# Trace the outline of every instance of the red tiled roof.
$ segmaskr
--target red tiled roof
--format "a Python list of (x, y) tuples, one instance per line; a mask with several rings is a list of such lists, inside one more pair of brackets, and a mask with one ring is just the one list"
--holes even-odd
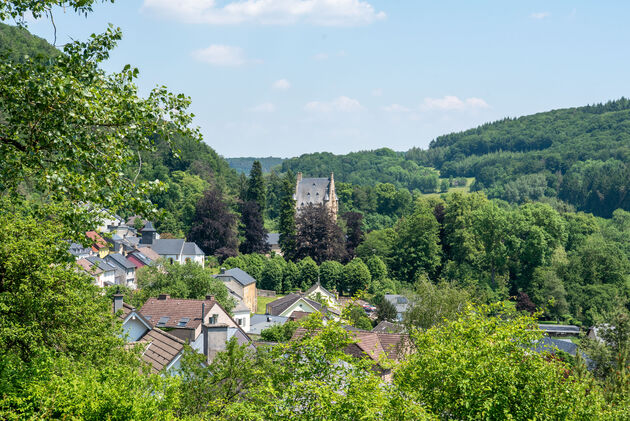
[(94, 242), (93, 246), (91, 247), (96, 250), (104, 248), (108, 248), (108, 244), (97, 232), (93, 231), (88, 231), (87, 233), (86, 231), (86, 236)]
[[(141, 308), (140, 313), (149, 320), (152, 325), (156, 326), (162, 317), (169, 317), (168, 321), (161, 327), (172, 327), (196, 329), (202, 322), (202, 304), (205, 302), (204, 319), (209, 312), (212, 306), (218, 302), (211, 300), (201, 300), (149, 298)], [(183, 326), (178, 325), (182, 318), (186, 318), (191, 319)]]
[(145, 361), (151, 365), (153, 374), (159, 372), (171, 363), (175, 357), (184, 349), (184, 341), (158, 328), (154, 328), (146, 333), (137, 343), (146, 344), (142, 357)]
[(91, 275), (97, 275), (103, 273), (103, 270), (98, 267), (98, 265), (95, 265), (90, 262), (87, 259), (83, 258), (82, 259), (78, 259), (76, 262), (80, 267)]
[[(348, 332), (357, 342), (350, 344), (343, 350), (348, 354), (358, 358), (362, 358), (366, 356), (377, 362), (384, 354), (388, 359), (396, 361), (411, 352), (411, 344), (409, 341), (409, 336), (404, 334), (395, 334), (377, 333), (365, 331), (358, 331), (352, 330)], [(298, 328), (295, 332), (291, 340), (297, 340), (304, 336), (306, 329), (302, 328)]]

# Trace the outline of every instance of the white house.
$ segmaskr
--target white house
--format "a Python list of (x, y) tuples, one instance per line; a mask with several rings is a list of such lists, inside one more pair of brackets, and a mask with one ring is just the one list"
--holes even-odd
[(183, 264), (187, 262), (192, 262), (197, 263), (203, 266), (205, 262), (205, 255), (201, 249), (193, 242), (186, 242), (185, 239), (161, 239), (157, 238), (157, 232), (149, 221), (141, 231), (142, 237), (140, 241), (139, 246), (149, 247), (158, 254), (172, 263), (178, 263)]
[(328, 307), (331, 307), (336, 309), (340, 308), (336, 295), (326, 289), (318, 282), (309, 289), (303, 295), (315, 301), (320, 302), (320, 300), (326, 302)]

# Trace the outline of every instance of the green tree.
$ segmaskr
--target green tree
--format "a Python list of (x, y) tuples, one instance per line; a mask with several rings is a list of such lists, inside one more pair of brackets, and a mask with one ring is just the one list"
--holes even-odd
[(427, 329), (454, 319), (467, 308), (467, 304), (471, 297), (468, 292), (446, 282), (435, 284), (425, 278), (417, 281), (414, 285), (413, 289), (410, 293), (406, 294), (409, 302), (409, 306), (403, 317), (403, 321), (409, 332), (414, 328), (419, 329)]
[(139, 297), (143, 302), (150, 297), (154, 297), (160, 294), (169, 294), (172, 298), (193, 299), (202, 299), (209, 295), (214, 295), (216, 300), (229, 312), (235, 304), (228, 294), (227, 289), (223, 283), (212, 276), (211, 272), (197, 263), (187, 262), (185, 264), (171, 263), (165, 260), (160, 260), (157, 265), (145, 266), (138, 270), (138, 286), (140, 290)]
[(340, 293), (343, 291), (347, 291), (351, 296), (360, 290), (365, 291), (369, 286), (371, 279), (370, 271), (360, 258), (355, 258), (343, 267), (343, 284)]
[(323, 287), (331, 291), (336, 289), (338, 292), (343, 279), (343, 265), (336, 261), (325, 261), (320, 265), (319, 269), (320, 281)]
[(364, 260), (369, 270), (371, 275), (371, 279), (374, 281), (384, 281), (388, 275), (387, 271), (387, 267), (381, 258), (375, 255), (368, 258)]
[(285, 265), (285, 261), (280, 257), (274, 257), (266, 260), (261, 277), (261, 283), (260, 288), (276, 291), (278, 293), (282, 293), (283, 283), (283, 278)]
[[(66, 44), (62, 53), (52, 58), (32, 58), (21, 62), (1, 61), (0, 72), (3, 76), (0, 82), (0, 153), (3, 157), (0, 173), (3, 191), (19, 194), (18, 187), (26, 181), (37, 190), (45, 193), (50, 203), (72, 203), (77, 206), (59, 207), (54, 213), (78, 233), (96, 221), (94, 209), (107, 208), (111, 213), (127, 207), (145, 213), (154, 209), (146, 199), (149, 193), (162, 185), (158, 181), (142, 182), (138, 178), (138, 153), (154, 148), (156, 137), (170, 143), (177, 134), (200, 139), (199, 130), (187, 128), (193, 117), (185, 111), (190, 101), (185, 95), (172, 95), (163, 87), (156, 88), (145, 98), (139, 97), (135, 81), (139, 71), (127, 65), (119, 73), (107, 74), (100, 67), (121, 37), (120, 30), (110, 27), (104, 34), (91, 36), (87, 42), (76, 41)], [(1, 3), (0, 16), (12, 16), (18, 11), (30, 10), (36, 14), (59, 2), (18, 1)], [(92, 1), (70, 1), (78, 11), (89, 11)], [(129, 170), (135, 164), (135, 172)]]
[(288, 321), (283, 324), (275, 324), (268, 328), (261, 331), (261, 336), (262, 340), (270, 342), (288, 342), (292, 337), (294, 333), (300, 325), (296, 322), (292, 321)]
[(299, 288), (303, 291), (307, 290), (309, 288), (318, 281), (319, 277), (319, 269), (316, 262), (310, 257), (306, 257), (300, 261), (297, 265), (299, 272), (299, 276), (297, 280), (298, 282), (293, 286)]
[(291, 261), (287, 261), (283, 271), (282, 292), (289, 292), (294, 290), (300, 288), (300, 270), (296, 264)]
[(295, 202), (293, 198), (295, 191), (295, 180), (292, 173), (288, 172), (283, 179), (283, 184), (281, 192), (280, 204), (279, 227), (280, 237), (279, 241), (281, 249), (285, 258), (290, 260), (294, 260), (296, 253), (296, 235), (295, 212)]
[(406, 282), (414, 282), (422, 273), (434, 277), (440, 262), (439, 229), (439, 225), (433, 214), (432, 208), (425, 202), (418, 202), (414, 214), (400, 221), (396, 228), (398, 236), (395, 249), (399, 251), (393, 258), (392, 267), (394, 273), (399, 280)]
[(416, 331), (413, 340), (417, 351), (407, 359), (395, 373), (394, 378), (397, 385), (409, 394), (410, 399), (425, 403), (435, 414), (448, 414), (448, 418), (463, 419), (592, 419), (604, 416), (605, 403), (599, 390), (588, 381), (572, 376), (565, 364), (546, 355), (531, 351), (532, 343), (541, 338), (541, 330), (535, 329), (536, 323), (532, 317), (512, 314), (500, 303), (495, 305), (471, 307), (457, 318), (425, 331)]

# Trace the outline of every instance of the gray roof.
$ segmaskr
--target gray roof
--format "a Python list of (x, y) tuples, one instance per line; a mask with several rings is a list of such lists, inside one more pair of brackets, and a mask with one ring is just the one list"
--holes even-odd
[(223, 273), (214, 276), (217, 278), (228, 277), (233, 278), (242, 285), (245, 286), (258, 282), (254, 278), (244, 271), (239, 268), (234, 268), (227, 270)]
[(182, 254), (187, 255), (205, 255), (201, 249), (193, 242), (185, 242), (183, 248)]
[(280, 234), (278, 233), (268, 233), (267, 236), (266, 242), (270, 245), (278, 245), (279, 243)]
[(401, 333), (405, 331), (405, 327), (401, 324), (397, 324), (382, 320), (377, 326), (372, 329), (372, 332), (383, 333)]
[(106, 261), (111, 264), (114, 265), (114, 264), (122, 268), (127, 269), (134, 269), (137, 267), (125, 257), (123, 255), (116, 253), (111, 253), (106, 257)]
[(580, 335), (580, 327), (573, 325), (559, 325), (543, 324), (539, 324), (539, 328), (549, 334), (563, 334)]
[(156, 229), (155, 229), (150, 221), (149, 220), (141, 230), (141, 232), (156, 232)]
[(567, 353), (573, 356), (577, 355), (578, 346), (570, 340), (560, 339), (553, 339), (548, 337), (544, 337), (536, 343), (533, 349), (538, 352), (546, 351), (551, 353), (555, 353), (556, 349)]
[(156, 239), (150, 244), (145, 245), (149, 247), (157, 253), (161, 255), (204, 255), (204, 254), (195, 243), (187, 242), (183, 239)]
[(107, 263), (102, 259), (98, 257), (94, 256), (86, 257), (86, 261), (87, 260), (94, 265), (98, 265), (99, 268), (105, 272), (111, 271), (115, 271), (115, 267)]
[(269, 314), (278, 315), (288, 308), (293, 304), (300, 299), (303, 299), (310, 305), (318, 311), (322, 311), (322, 305), (302, 295), (293, 293), (287, 295), (272, 302), (267, 304), (267, 308), (270, 309)]
[(288, 321), (287, 317), (280, 316), (266, 315), (254, 314), (250, 319), (250, 328), (249, 333), (256, 334), (260, 334), (264, 330), (274, 325), (278, 324), (282, 325)]
[(295, 199), (298, 206), (304, 206), (310, 203), (319, 204), (329, 200), (329, 178), (303, 178), (298, 184), (297, 186)]
[(84, 247), (80, 244), (76, 243), (71, 243), (71, 244), (68, 251), (73, 255), (77, 256), (85, 254), (91, 254), (91, 248), (89, 247)]

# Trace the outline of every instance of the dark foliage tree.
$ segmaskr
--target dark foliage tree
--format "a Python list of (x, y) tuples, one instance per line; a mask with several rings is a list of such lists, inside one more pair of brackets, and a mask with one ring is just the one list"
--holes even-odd
[(536, 306), (530, 298), (528, 294), (524, 292), (519, 292), (516, 298), (516, 309), (520, 311), (524, 311), (532, 314), (536, 310)]
[(346, 248), (349, 258), (355, 257), (355, 251), (358, 246), (363, 240), (364, 235), (363, 230), (363, 215), (358, 212), (348, 212), (343, 215), (346, 225), (346, 236), (347, 234), (346, 243)]
[(238, 243), (236, 235), (236, 216), (231, 212), (226, 204), (220, 191), (213, 187), (205, 192), (203, 197), (198, 201), (192, 226), (188, 239), (194, 242), (208, 255), (216, 255), (221, 259), (237, 255), (237, 251)]
[(286, 259), (294, 260), (296, 255), (296, 233), (295, 210), (295, 202), (293, 198), (295, 191), (295, 180), (291, 172), (287, 172), (284, 178), (282, 188), (280, 202), (279, 229), (280, 237), (279, 239), (280, 247)]
[(241, 204), (241, 225), (242, 235), (244, 239), (239, 248), (240, 252), (245, 254), (258, 253), (265, 253), (269, 252), (269, 246), (267, 242), (267, 231), (264, 226), (263, 219), (261, 214), (259, 205), (253, 201), (247, 201)]
[(262, 169), (260, 161), (254, 161), (250, 173), (247, 185), (246, 200), (248, 201), (252, 201), (258, 204), (261, 216), (264, 215), (266, 200), (266, 195), (265, 182), (263, 178)]
[(317, 263), (321, 263), (327, 260), (332, 260), (343, 261), (347, 255), (345, 247), (345, 240), (343, 232), (333, 219), (329, 211), (323, 205), (315, 205), (311, 203), (301, 209), (296, 219), (296, 228), (297, 232), (296, 241), (296, 258), (312, 257)]

